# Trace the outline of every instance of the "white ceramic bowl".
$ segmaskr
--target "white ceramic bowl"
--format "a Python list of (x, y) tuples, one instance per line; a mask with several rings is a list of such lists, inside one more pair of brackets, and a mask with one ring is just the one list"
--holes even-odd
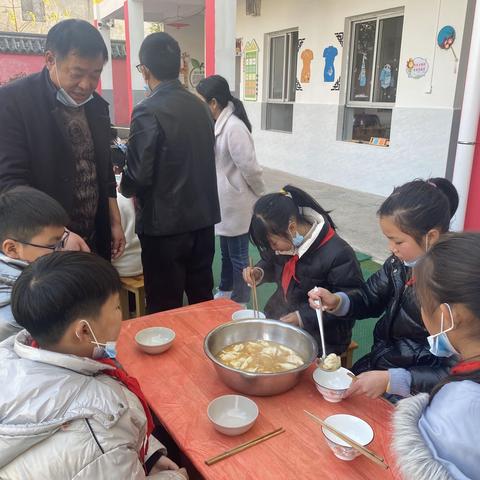
[[(249, 309), (244, 309), (236, 311), (232, 315), (232, 321), (235, 321), (251, 319), (255, 319), (255, 310)], [(258, 318), (261, 319), (266, 319), (266, 318), (265, 314), (259, 311), (258, 314)]]
[(348, 376), (349, 370), (342, 367), (335, 371), (325, 371), (319, 368), (314, 371), (313, 377), (317, 390), (321, 393), (325, 400), (334, 403), (340, 402), (343, 398), (345, 394), (352, 382), (352, 378)]
[(225, 395), (215, 399), (208, 405), (207, 414), (215, 429), (220, 432), (226, 435), (233, 436), (243, 434), (251, 428), (257, 419), (259, 411), (255, 402), (246, 397), (238, 395)]
[[(360, 418), (351, 415), (343, 414), (336, 414), (325, 419), (326, 422), (340, 432), (346, 435), (361, 445), (366, 446), (373, 440), (374, 434), (373, 430), (369, 424)], [(322, 431), (325, 437), (327, 443), (332, 450), (336, 457), (343, 460), (350, 461), (357, 457), (360, 453), (338, 437), (333, 433), (322, 427)]]
[(164, 327), (152, 327), (141, 330), (137, 333), (135, 337), (136, 342), (140, 349), (149, 354), (156, 354), (164, 352), (170, 348), (175, 338), (175, 333), (172, 329)]

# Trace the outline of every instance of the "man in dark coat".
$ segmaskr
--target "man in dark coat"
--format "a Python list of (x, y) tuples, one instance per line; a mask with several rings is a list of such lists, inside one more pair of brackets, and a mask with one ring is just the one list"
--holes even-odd
[(42, 71), (0, 88), (0, 191), (19, 185), (29, 185), (46, 193), (57, 200), (69, 214), (71, 232), (67, 249), (93, 250), (107, 259), (120, 256), (125, 244), (116, 198), (115, 180), (110, 159), (110, 123), (107, 103), (95, 91), (108, 53), (100, 33), (87, 21), (70, 19), (57, 23), (47, 34), (45, 53), (46, 66)]
[(147, 309), (150, 313), (182, 306), (184, 291), (190, 304), (212, 299), (213, 280), (212, 267), (214, 252), (214, 225), (220, 221), (220, 214), (216, 180), (213, 123), (206, 104), (183, 87), (178, 79), (180, 64), (180, 49), (178, 43), (166, 33), (155, 33), (145, 38), (139, 53), (141, 63), (138, 68), (150, 90), (150, 95), (135, 107), (132, 117), (130, 136), (127, 153), (127, 163), (120, 189), (125, 196), (137, 196), (137, 208), (136, 228), (141, 242)]

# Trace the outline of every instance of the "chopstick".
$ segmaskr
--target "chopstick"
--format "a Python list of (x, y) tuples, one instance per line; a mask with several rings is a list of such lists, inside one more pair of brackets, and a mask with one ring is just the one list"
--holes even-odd
[(383, 457), (380, 456), (371, 450), (361, 445), (354, 440), (349, 437), (328, 424), (318, 417), (305, 410), (303, 411), (314, 420), (325, 428), (333, 433), (339, 438), (373, 462), (385, 469), (388, 469), (389, 467), (384, 461)]
[(286, 431), (281, 427), (268, 433), (255, 438), (238, 446), (228, 450), (224, 452), (209, 459), (205, 460), (206, 465), (210, 466), (218, 462), (234, 455), (251, 447), (270, 439)]
[(252, 301), (254, 312), (254, 318), (259, 318), (258, 301), (256, 285), (256, 280), (253, 274), (253, 261), (251, 257), (249, 257), (249, 265), (252, 272)]
[(358, 378), (358, 377), (351, 372), (347, 372), (347, 374), (351, 379), (352, 377), (352, 380), (353, 382), (359, 379)]

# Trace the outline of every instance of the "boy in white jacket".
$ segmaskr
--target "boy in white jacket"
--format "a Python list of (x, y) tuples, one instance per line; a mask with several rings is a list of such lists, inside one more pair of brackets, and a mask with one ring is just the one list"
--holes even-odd
[[(167, 451), (150, 435), (153, 428), (151, 415), (138, 383), (114, 363), (116, 342), (121, 326), (119, 299), (120, 280), (117, 273), (108, 262), (91, 254), (79, 252), (56, 252), (38, 260), (25, 269), (16, 282), (12, 295), (12, 311), (18, 323), (26, 329), (0, 344), (0, 478), (45, 480), (118, 478), (136, 480), (144, 478), (186, 480), (187, 474), (165, 455)], [(153, 453), (154, 463), (148, 461)]]

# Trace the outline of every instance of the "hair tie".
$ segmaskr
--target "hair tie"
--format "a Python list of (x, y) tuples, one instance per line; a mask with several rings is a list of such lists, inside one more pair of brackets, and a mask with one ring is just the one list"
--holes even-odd
[(291, 199), (292, 199), (292, 197), (291, 193), (286, 191), (283, 189), (281, 189), (279, 193), (280, 193), (285, 196), (286, 196)]

